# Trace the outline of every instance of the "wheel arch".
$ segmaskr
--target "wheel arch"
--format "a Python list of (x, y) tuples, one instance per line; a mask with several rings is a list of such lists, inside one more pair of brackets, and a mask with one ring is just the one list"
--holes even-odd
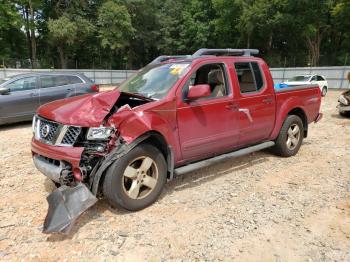
[(306, 114), (303, 109), (302, 109), (299, 107), (293, 109), (288, 112), (287, 116), (291, 115), (295, 115), (301, 118), (303, 124), (304, 132), (304, 138), (306, 138), (308, 134), (308, 120)]
[(147, 131), (141, 135), (129, 144), (127, 143), (123, 143), (110, 153), (106, 158), (101, 164), (98, 169), (94, 175), (90, 185), (92, 190), (93, 194), (97, 195), (100, 189), (104, 179), (106, 172), (113, 162), (127, 154), (130, 151), (137, 146), (143, 143), (147, 143), (152, 145), (159, 149), (163, 155), (166, 161), (167, 165), (167, 177), (170, 181), (174, 176), (174, 154), (171, 146), (166, 140), (162, 134), (156, 131)]
[(149, 131), (142, 135), (143, 136), (147, 136), (147, 138), (141, 141), (143, 142), (140, 143), (147, 143), (152, 145), (159, 149), (163, 155), (167, 163), (167, 172), (168, 170), (167, 178), (171, 180), (172, 178), (173, 180), (174, 160), (174, 155), (173, 150), (171, 146), (166, 140), (164, 136), (160, 133), (156, 131)]

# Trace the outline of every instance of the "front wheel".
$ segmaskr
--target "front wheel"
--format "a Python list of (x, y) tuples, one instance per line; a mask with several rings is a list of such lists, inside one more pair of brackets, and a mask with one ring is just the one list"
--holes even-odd
[(281, 129), (274, 148), (276, 153), (281, 156), (285, 157), (294, 156), (298, 152), (303, 140), (304, 129), (302, 121), (299, 116), (293, 115), (289, 115), (284, 122)]
[(327, 87), (323, 87), (322, 90), (322, 97), (325, 97), (327, 93)]
[(148, 144), (141, 144), (133, 149), (124, 156), (117, 160), (111, 166), (107, 171), (103, 184), (103, 193), (109, 202), (114, 207), (120, 207), (132, 211), (140, 210), (150, 205), (156, 201), (162, 190), (166, 181), (167, 171), (166, 162), (161, 152), (153, 146)]

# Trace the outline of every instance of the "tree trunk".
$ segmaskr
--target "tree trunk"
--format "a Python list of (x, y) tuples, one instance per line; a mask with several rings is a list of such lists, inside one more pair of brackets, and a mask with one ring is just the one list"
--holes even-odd
[(23, 16), (25, 20), (25, 25), (26, 37), (29, 54), (29, 57), (31, 62), (31, 66), (33, 69), (33, 62), (32, 49), (32, 45), (30, 33), (29, 16), (28, 8), (26, 7), (27, 6), (23, 7)]
[(271, 31), (269, 35), (268, 46), (267, 50), (270, 51), (272, 47), (273, 39), (273, 34)]
[(249, 50), (250, 46), (250, 36), (251, 38), (250, 33), (248, 33), (247, 36), (247, 47)]
[(34, 12), (31, 0), (28, 1), (29, 5), (30, 19), (31, 20), (30, 25), (31, 25), (30, 28), (31, 47), (32, 61), (32, 68), (37, 68), (37, 64), (36, 45), (35, 28), (35, 21)]
[(61, 66), (62, 69), (66, 69), (67, 67), (67, 58), (64, 52), (64, 48), (62, 46), (58, 46), (58, 50), (60, 58), (60, 62)]
[(307, 46), (308, 46), (311, 57), (311, 62), (310, 60), (311, 66), (317, 66), (319, 65), (320, 55), (320, 48), (322, 37), (320, 32), (318, 31), (315, 36), (312, 37), (308, 36), (306, 38)]

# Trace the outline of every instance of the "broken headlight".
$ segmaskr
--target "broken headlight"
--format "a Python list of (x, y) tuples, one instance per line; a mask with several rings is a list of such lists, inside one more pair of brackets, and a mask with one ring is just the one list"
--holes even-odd
[(114, 132), (114, 128), (110, 127), (91, 127), (93, 128), (89, 128), (89, 129), (86, 136), (87, 140), (107, 140), (113, 133)]
[(340, 96), (338, 101), (342, 104), (344, 105), (348, 105), (349, 103), (349, 101), (344, 97), (346, 96), (342, 95)]

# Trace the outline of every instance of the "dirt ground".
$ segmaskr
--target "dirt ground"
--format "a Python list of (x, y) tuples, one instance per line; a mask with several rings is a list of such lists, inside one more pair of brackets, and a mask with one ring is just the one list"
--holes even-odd
[(350, 261), (350, 119), (339, 117), (336, 108), (339, 91), (330, 91), (322, 103), (323, 121), (310, 126), (309, 137), (305, 140), (297, 156), (289, 158), (279, 158), (266, 151), (226, 161), (206, 169), (187, 174), (168, 183), (159, 201), (147, 209), (134, 213), (111, 209), (106, 202), (100, 201), (80, 218), (69, 236), (41, 234), (42, 225), (47, 209), (46, 197), (53, 189), (53, 184), (37, 171), (32, 164), (30, 151), (31, 127), (29, 123), (0, 127), (0, 260), (9, 261), (118, 261), (208, 260), (265, 261)]

